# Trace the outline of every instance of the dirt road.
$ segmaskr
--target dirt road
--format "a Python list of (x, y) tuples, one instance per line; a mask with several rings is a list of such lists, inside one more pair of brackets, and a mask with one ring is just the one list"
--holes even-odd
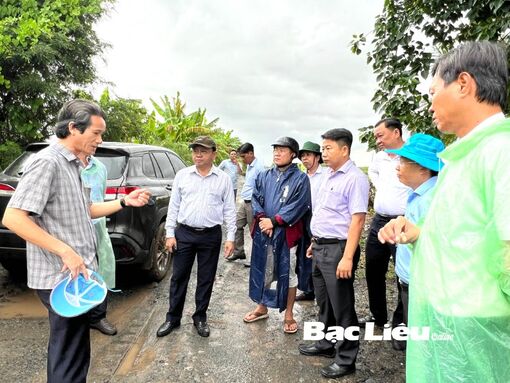
[[(118, 336), (108, 337), (92, 331), (92, 361), (88, 382), (320, 382), (327, 381), (320, 376), (319, 367), (330, 363), (331, 359), (300, 356), (297, 346), (302, 342), (303, 322), (315, 320), (316, 308), (313, 302), (296, 304), (296, 319), (301, 329), (296, 335), (283, 334), (283, 316), (275, 310), (270, 311), (270, 319), (246, 325), (241, 318), (254, 306), (247, 295), (249, 269), (237, 262), (229, 263), (221, 259), (209, 312), (211, 335), (208, 339), (197, 336), (191, 318), (194, 307), (195, 275), (190, 285), (181, 328), (164, 338), (156, 338), (155, 332), (164, 319), (168, 303), (168, 278), (159, 284), (139, 282), (140, 273), (124, 271), (120, 283), (122, 293), (114, 294), (110, 301), (109, 318), (118, 326)], [(45, 311), (33, 293), (22, 284), (11, 280), (5, 270), (0, 269), (0, 375), (5, 382), (44, 382), (48, 325)], [(393, 350), (389, 341), (362, 341), (355, 374), (339, 380), (346, 382), (404, 382), (404, 354)], [(360, 267), (356, 284), (358, 315), (365, 315), (367, 311), (366, 286), (364, 280), (364, 270)]]

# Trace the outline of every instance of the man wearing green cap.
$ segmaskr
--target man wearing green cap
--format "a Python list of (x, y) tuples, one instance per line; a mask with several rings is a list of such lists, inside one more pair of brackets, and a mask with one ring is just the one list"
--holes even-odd
[[(299, 152), (299, 157), (306, 170), (306, 172), (310, 182), (312, 203), (312, 210), (314, 205), (314, 201), (317, 195), (318, 188), (319, 188), (323, 173), (323, 168), (319, 165), (323, 162), (321, 153), (320, 144), (308, 141), (303, 144), (302, 148)], [(296, 301), (301, 301), (314, 300), (315, 296), (313, 289), (313, 282), (310, 276), (310, 282), (311, 290), (303, 292), (296, 297)], [(306, 246), (309, 247), (309, 241)]]
[[(399, 163), (396, 168), (399, 181), (411, 189), (407, 202), (405, 218), (418, 225), (425, 217), (431, 202), (438, 173), (443, 165), (441, 161), (437, 156), (444, 148), (444, 144), (438, 139), (426, 134), (416, 133), (399, 149), (385, 151), (399, 156)], [(403, 309), (403, 326), (408, 324), (408, 293), (410, 266), (412, 251), (408, 244), (398, 244), (396, 252), (396, 262), (395, 271), (399, 279)], [(406, 341), (392, 339), (393, 349), (400, 351), (405, 349)]]
[(430, 88), (432, 120), (441, 132), (457, 135), (458, 139), (439, 155), (445, 163), (437, 182), (430, 208), (423, 223), (416, 225), (404, 217), (399, 217), (389, 222), (378, 234), (381, 242), (398, 243), (415, 243), (411, 264), (409, 300), (409, 327), (418, 326), (422, 329), (428, 328), (430, 335), (428, 340), (408, 339), (406, 363), (407, 382), (444, 382), (448, 381), (491, 382), (507, 382), (510, 375), (510, 201), (510, 173), (507, 168), (510, 161), (510, 120), (502, 114), (507, 105), (508, 75), (508, 57), (505, 48), (491, 41), (466, 42), (439, 58), (432, 70), (433, 78)]

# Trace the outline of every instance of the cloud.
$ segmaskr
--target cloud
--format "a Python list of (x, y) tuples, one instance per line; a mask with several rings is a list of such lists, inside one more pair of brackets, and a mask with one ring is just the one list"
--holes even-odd
[[(143, 2), (118, 0), (111, 15), (100, 22), (96, 28), (100, 37), (113, 45), (105, 54), (106, 64), (98, 63), (100, 75), (115, 84), (114, 92), (119, 96), (143, 99), (148, 107), (150, 98), (157, 99), (164, 95), (174, 96), (179, 90), (189, 109), (206, 108), (208, 120), (220, 117), (219, 126), (232, 131), (244, 141), (250, 141), (255, 145), (257, 154), (267, 163), (271, 162), (271, 142), (279, 136), (286, 135), (293, 136), (301, 143), (308, 140), (320, 142), (320, 133), (335, 127), (349, 128), (356, 137), (358, 128), (373, 123), (377, 118), (371, 107), (370, 100), (375, 88), (375, 80), (363, 56), (354, 56), (348, 46), (353, 34), (371, 31), (376, 14), (382, 9), (382, 3), (368, 0), (320, 1), (260, 1), (256, 2), (223, 0), (207, 1), (183, 1), (147, 0)], [(356, 142), (353, 148), (353, 158), (361, 165), (366, 165), (368, 158), (365, 147)]]

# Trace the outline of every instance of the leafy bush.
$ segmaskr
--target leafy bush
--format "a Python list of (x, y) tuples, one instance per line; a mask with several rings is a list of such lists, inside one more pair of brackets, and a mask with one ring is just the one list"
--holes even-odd
[(19, 156), (22, 154), (22, 148), (17, 144), (11, 141), (7, 141), (6, 143), (0, 145), (0, 169), (2, 170), (4, 169)]

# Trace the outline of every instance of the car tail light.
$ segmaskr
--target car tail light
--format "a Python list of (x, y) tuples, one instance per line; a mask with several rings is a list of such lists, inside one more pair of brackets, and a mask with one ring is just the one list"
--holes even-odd
[(16, 189), (10, 185), (6, 184), (0, 183), (0, 196), (12, 196), (12, 195)]
[(133, 191), (140, 188), (139, 186), (126, 186), (124, 187), (107, 187), (105, 192), (106, 196), (105, 200), (110, 200), (123, 197), (129, 194)]

